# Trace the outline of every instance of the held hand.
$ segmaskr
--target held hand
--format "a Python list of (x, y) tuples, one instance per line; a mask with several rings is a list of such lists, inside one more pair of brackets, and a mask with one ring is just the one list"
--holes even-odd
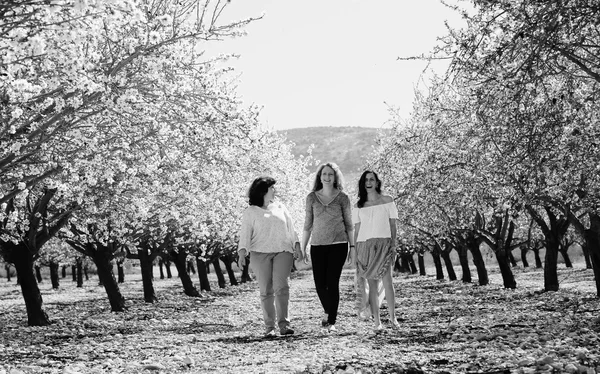
[(300, 248), (300, 244), (298, 243), (296, 243), (294, 250), (293, 256), (294, 254), (294, 260), (302, 260), (304, 256)]
[(349, 249), (347, 257), (347, 264), (353, 264), (355, 263), (354, 259), (355, 259), (356, 248), (351, 246)]
[(245, 249), (244, 249), (238, 252), (238, 266), (241, 270), (246, 264), (246, 253), (247, 253)]
[(304, 264), (309, 264), (310, 260), (310, 253), (309, 251), (305, 251), (304, 254)]

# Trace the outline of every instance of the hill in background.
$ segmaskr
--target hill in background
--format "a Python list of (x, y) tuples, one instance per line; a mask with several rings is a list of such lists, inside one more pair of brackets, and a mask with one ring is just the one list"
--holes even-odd
[(286, 135), (287, 139), (295, 144), (292, 151), (295, 156), (306, 155), (311, 144), (315, 144), (312, 153), (314, 158), (320, 163), (329, 162), (334, 162), (338, 164), (344, 176), (347, 183), (355, 184), (359, 177), (370, 153), (373, 152), (377, 137), (380, 129), (359, 127), (312, 127), (308, 128), (298, 128), (282, 130), (278, 132)]

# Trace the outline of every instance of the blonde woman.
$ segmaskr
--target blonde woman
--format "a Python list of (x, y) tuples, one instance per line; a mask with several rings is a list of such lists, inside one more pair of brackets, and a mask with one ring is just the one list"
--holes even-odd
[[(310, 259), (312, 264), (314, 281), (318, 297), (325, 313), (320, 324), (330, 332), (335, 332), (340, 298), (339, 289), (339, 283), (344, 263), (350, 260), (348, 254), (349, 246), (354, 247), (351, 203), (349, 197), (343, 190), (343, 176), (339, 168), (335, 163), (330, 162), (319, 166), (315, 178), (312, 190), (306, 198), (306, 210), (302, 248), (306, 263)], [(305, 251), (310, 239), (310, 254)]]

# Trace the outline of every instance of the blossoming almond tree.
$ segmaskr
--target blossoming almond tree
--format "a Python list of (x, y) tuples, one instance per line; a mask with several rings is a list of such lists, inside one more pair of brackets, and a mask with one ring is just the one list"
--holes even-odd
[[(137, 169), (133, 164), (140, 156), (132, 157), (134, 142), (168, 132), (169, 123), (161, 120), (171, 115), (160, 111), (161, 93), (185, 93), (184, 77), (165, 81), (157, 73), (164, 69), (167, 74), (177, 73), (170, 66), (179, 66), (192, 60), (189, 56), (199, 56), (201, 42), (237, 34), (237, 29), (249, 21), (219, 25), (218, 17), (227, 3), (195, 1), (149, 3), (124, 1), (94, 3), (53, 1), (48, 4), (31, 1), (0, 6), (2, 17), (0, 44), (1, 61), (0, 70), (0, 91), (4, 105), (0, 109), (0, 195), (2, 230), (0, 238), (2, 252), (9, 261), (20, 261), (20, 274), (28, 311), (30, 325), (43, 325), (49, 322), (41, 307), (41, 299), (36, 285), (29, 281), (30, 264), (40, 247), (62, 227), (75, 209), (86, 210), (99, 202), (88, 204), (91, 188), (103, 180), (116, 183), (114, 170), (135, 174)], [(201, 101), (196, 101), (187, 112), (202, 114), (205, 121), (210, 121), (215, 110)], [(202, 93), (210, 98), (214, 86), (207, 83)], [(198, 75), (203, 74), (203, 65), (190, 65)], [(108, 172), (100, 175), (98, 169)]]

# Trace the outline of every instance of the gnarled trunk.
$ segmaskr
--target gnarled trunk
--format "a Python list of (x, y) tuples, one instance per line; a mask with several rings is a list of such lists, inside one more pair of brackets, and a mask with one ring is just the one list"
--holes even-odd
[(78, 289), (83, 287), (83, 260), (80, 256), (76, 260), (76, 279)]
[(184, 250), (180, 250), (177, 252), (172, 254), (172, 258), (174, 258), (174, 261), (179, 274), (179, 276), (183, 286), (185, 295), (193, 297), (197, 297), (201, 295), (194, 286), (192, 281), (189, 275), (186, 270), (186, 262), (187, 254)]
[(526, 246), (522, 246), (520, 249), (522, 264), (523, 262), (523, 267), (529, 267), (529, 263), (528, 263), (526, 255), (528, 251), (528, 249)]
[(482, 286), (489, 284), (489, 280), (487, 271), (483, 257), (481, 251), (478, 241), (473, 240), (468, 242), (467, 245), (472, 255), (473, 259), (473, 263), (477, 270), (479, 285)]
[(573, 268), (573, 266), (569, 256), (567, 250), (559, 250), (559, 252), (562, 256), (565, 263), (565, 266), (568, 268)]
[(445, 251), (441, 251), (441, 257), (444, 261), (445, 266), (447, 271), (449, 280), (453, 281), (457, 280), (457, 277), (455, 272), (453, 266), (450, 256), (450, 251), (444, 250)]
[(206, 291), (211, 291), (210, 283), (209, 283), (206, 263), (203, 259), (197, 258), (197, 262), (198, 274), (200, 285), (201, 290)]
[(424, 254), (420, 253), (418, 254), (418, 258), (419, 274), (422, 276), (426, 276), (426, 270), (424, 260)]
[(106, 253), (100, 246), (93, 254), (92, 258), (97, 268), (99, 280), (104, 287), (106, 292), (113, 312), (121, 312), (125, 311), (125, 300), (121, 293), (117, 282), (114, 275), (113, 268), (110, 255)]
[(140, 267), (142, 278), (143, 289), (144, 299), (146, 303), (153, 303), (158, 301), (153, 284), (153, 273), (152, 275), (153, 260), (151, 257), (147, 248), (138, 248), (138, 254), (140, 262)]
[(472, 282), (472, 278), (470, 269), (468, 261), (468, 249), (465, 247), (461, 246), (457, 248), (457, 251), (462, 272), (462, 276), (461, 280), (466, 283), (470, 283)]
[(514, 277), (508, 257), (508, 252), (504, 249), (499, 249), (495, 251), (496, 256), (503, 280), (504, 287), (509, 289), (513, 289), (517, 287), (516, 281)]
[(546, 237), (546, 251), (544, 269), (544, 287), (545, 291), (558, 291), (559, 285), (557, 270), (557, 262), (558, 256), (559, 242), (551, 238)]
[(43, 308), (43, 302), (33, 268), (34, 264), (33, 257), (30, 253), (28, 248), (23, 244), (17, 245), (10, 249), (11, 253), (11, 258), (16, 269), (26, 307), (29, 326), (45, 326), (50, 325), (49, 319)]
[(230, 282), (232, 286), (238, 285), (238, 282), (235, 276), (231, 263), (231, 257), (228, 255), (221, 257), (221, 261), (224, 263)]
[(54, 261), (50, 261), (49, 265), (50, 271), (50, 277), (53, 290), (54, 289), (59, 289), (59, 265), (58, 263)]

